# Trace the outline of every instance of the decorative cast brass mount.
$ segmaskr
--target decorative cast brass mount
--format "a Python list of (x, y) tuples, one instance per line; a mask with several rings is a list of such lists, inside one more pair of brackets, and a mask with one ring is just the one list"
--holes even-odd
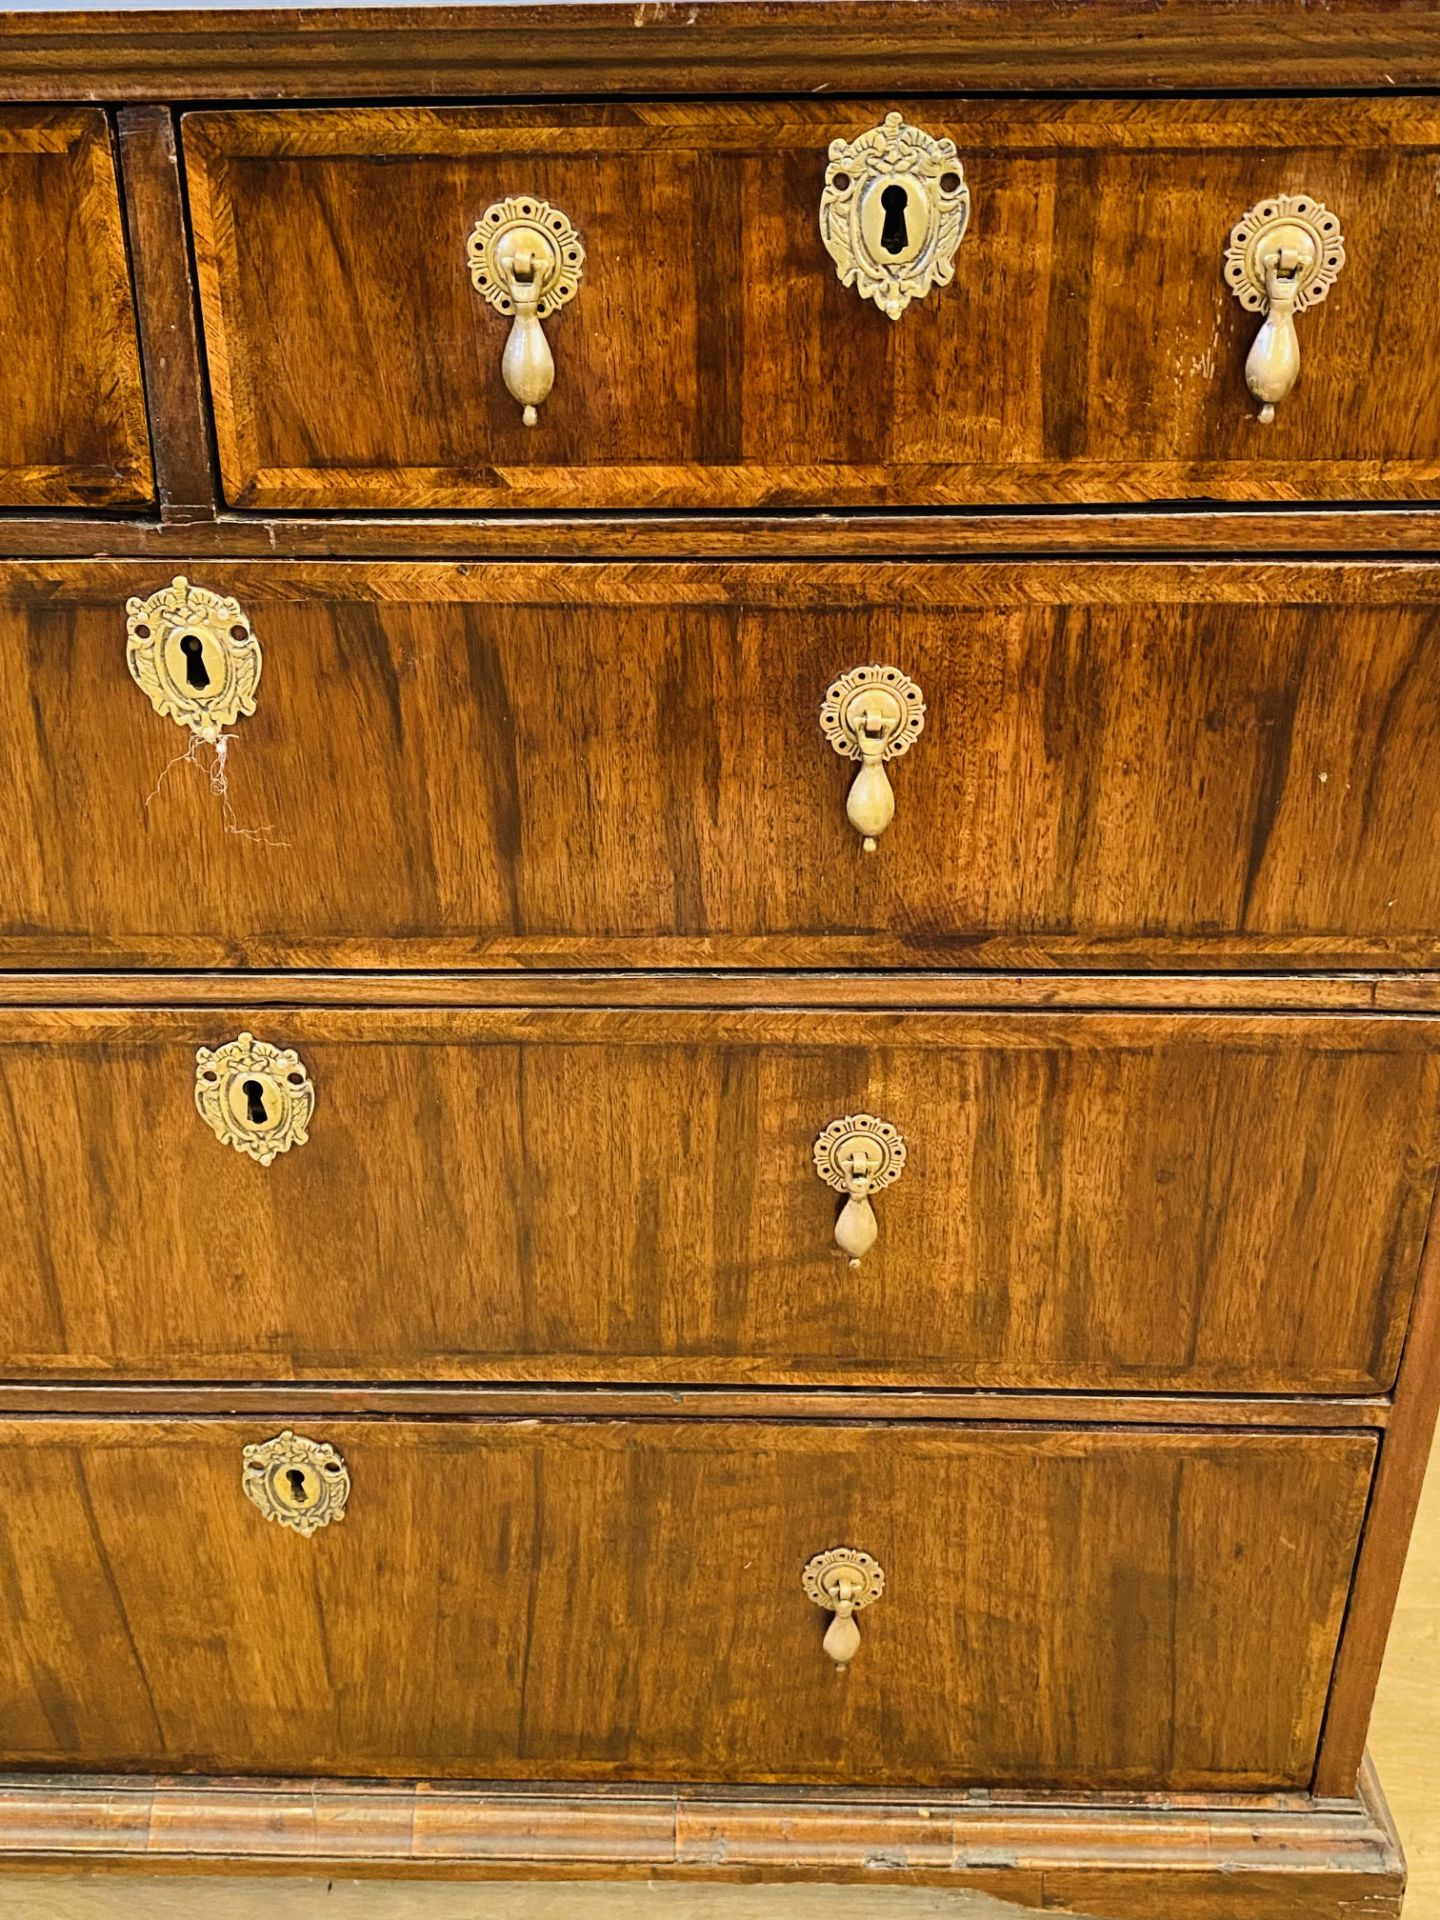
[(1280, 195), (1252, 207), (1232, 230), (1225, 258), (1224, 277), (1245, 309), (1267, 315), (1247, 357), (1245, 372), (1250, 391), (1261, 404), (1259, 418), (1264, 424), (1273, 421), (1275, 404), (1289, 394), (1300, 372), (1300, 356), (1294, 316), (1325, 299), (1345, 261), (1345, 249), (1338, 218), (1310, 195)]
[(879, 1232), (870, 1197), (897, 1181), (905, 1165), (907, 1146), (895, 1125), (869, 1114), (861, 1113), (834, 1120), (815, 1140), (813, 1151), (816, 1174), (828, 1185), (848, 1196), (835, 1224), (835, 1240), (854, 1268), (874, 1244)]
[(266, 1442), (244, 1446), (241, 1486), (266, 1519), (308, 1537), (324, 1526), (343, 1520), (352, 1482), (345, 1462), (333, 1446), (297, 1435), (288, 1429)]
[(197, 1052), (195, 1097), (199, 1113), (221, 1141), (268, 1167), (277, 1155), (306, 1142), (315, 1104), (315, 1090), (305, 1066), (293, 1050), (283, 1050), (243, 1032), (236, 1039), (213, 1050), (202, 1046)]
[(954, 256), (970, 220), (970, 195), (953, 140), (936, 138), (892, 111), (882, 124), (854, 138), (831, 142), (819, 216), (821, 236), (841, 279), (895, 321), (911, 302), (952, 281)]
[(877, 841), (893, 819), (896, 801), (883, 763), (906, 753), (924, 727), (925, 707), (920, 687), (896, 668), (873, 664), (855, 668), (840, 676), (827, 690), (820, 713), (820, 724), (836, 753), (861, 763), (847, 797), (846, 813), (866, 852), (875, 852)]
[(843, 1673), (859, 1648), (860, 1634), (853, 1615), (879, 1598), (884, 1591), (885, 1577), (882, 1567), (869, 1555), (852, 1547), (836, 1547), (814, 1556), (803, 1569), (802, 1580), (806, 1593), (816, 1605), (835, 1614), (823, 1640), (824, 1650)]
[(198, 738), (212, 743), (242, 715), (253, 715), (262, 664), (261, 648), (247, 615), (236, 600), (192, 584), (179, 575), (171, 584), (146, 597), (127, 600), (127, 662), (131, 675), (159, 713), (190, 729)]
[(575, 296), (583, 272), (585, 253), (570, 218), (539, 197), (521, 194), (490, 206), (477, 222), (467, 242), (472, 284), (490, 305), (513, 319), (502, 361), (502, 374), (509, 392), (522, 406), (524, 425), (534, 427), (538, 409), (552, 390), (555, 373), (553, 355), (540, 323)]

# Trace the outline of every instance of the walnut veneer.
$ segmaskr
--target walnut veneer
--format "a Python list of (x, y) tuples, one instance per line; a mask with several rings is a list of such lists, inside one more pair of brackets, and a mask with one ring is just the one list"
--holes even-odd
[[(528, 5), (0, 15), (0, 1488), (0, 1866), (831, 1880), (989, 1890), (1024, 1910), (1135, 1920), (1394, 1920), (1404, 1869), (1363, 1738), (1440, 1390), (1440, 533), (1434, 220), (1440, 36), (1423, 0), (1160, 0), (759, 0), (656, 6)], [(950, 277), (892, 319), (841, 281), (820, 229), (828, 152), (891, 115), (953, 142), (972, 210)], [(1263, 425), (1244, 368), (1258, 325), (1223, 273), (1231, 227), (1272, 195), (1324, 201), (1345, 229), (1330, 296), (1298, 317), (1301, 377)], [(555, 380), (526, 427), (515, 367), (468, 235), (508, 195), (574, 222), (579, 286), (543, 323)], [(847, 675), (873, 665), (925, 709), (878, 829), (832, 737)], [(888, 1147), (884, 1188), (821, 1181), (829, 1123), (857, 1114)], [(850, 1590), (806, 1566), (842, 1546), (866, 1556)]]
[[(225, 498), (235, 506), (273, 509), (943, 504), (1212, 499), (1434, 498), (1440, 481), (1440, 396), (1426, 373), (1440, 348), (1433, 237), (1416, 232), (1440, 156), (1440, 115), (1430, 100), (1312, 102), (954, 101), (886, 100), (885, 106), (956, 141), (976, 208), (952, 286), (891, 327), (841, 283), (814, 235), (818, 166), (830, 145), (884, 117), (872, 101), (662, 102), (603, 107), (187, 113), (183, 130)], [(1254, 327), (1213, 265), (1235, 220), (1282, 180), (1342, 211), (1364, 204), (1366, 245), (1347, 261), (1343, 296), (1307, 316), (1307, 397), (1262, 436), (1232, 386)], [(525, 188), (572, 213), (589, 248), (582, 292), (550, 324), (561, 369), (542, 434), (527, 432), (506, 393), (456, 236), (523, 177)]]

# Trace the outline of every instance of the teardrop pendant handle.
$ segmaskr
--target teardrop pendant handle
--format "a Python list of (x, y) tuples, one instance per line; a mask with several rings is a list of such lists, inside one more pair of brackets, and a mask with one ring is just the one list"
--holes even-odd
[(822, 1643), (823, 1649), (842, 1672), (846, 1669), (860, 1647), (860, 1633), (853, 1617), (854, 1601), (847, 1599), (840, 1602)]
[(1345, 249), (1338, 218), (1310, 195), (1281, 195), (1253, 206), (1233, 228), (1225, 258), (1225, 278), (1244, 308), (1265, 316), (1245, 362), (1246, 386), (1260, 403), (1259, 420), (1266, 425), (1273, 422), (1276, 404), (1292, 391), (1302, 366), (1295, 316), (1325, 298), (1345, 261)]
[(813, 1143), (814, 1171), (829, 1187), (847, 1196), (834, 1225), (834, 1239), (854, 1269), (878, 1240), (878, 1223), (870, 1198), (897, 1180), (905, 1164), (907, 1148), (896, 1126), (875, 1116), (863, 1113), (844, 1116), (829, 1124)]
[(1266, 318), (1256, 337), (1246, 361), (1245, 372), (1249, 391), (1262, 403), (1258, 417), (1264, 425), (1273, 422), (1276, 402), (1286, 397), (1296, 382), (1300, 369), (1300, 349), (1294, 322), (1295, 288), (1277, 274), (1272, 276), (1272, 289)]
[(871, 1183), (868, 1175), (858, 1175), (852, 1178), (848, 1198), (838, 1217), (835, 1229), (836, 1242), (849, 1258), (851, 1267), (858, 1266), (862, 1258), (873, 1246), (878, 1236), (878, 1223), (869, 1199)]
[(845, 1671), (859, 1650), (862, 1638), (854, 1614), (879, 1598), (885, 1589), (885, 1574), (876, 1559), (861, 1550), (842, 1545), (815, 1555), (802, 1571), (802, 1586), (815, 1605), (834, 1614), (821, 1645), (840, 1673)]
[(908, 751), (924, 726), (925, 706), (920, 687), (897, 668), (872, 663), (843, 673), (828, 689), (821, 710), (821, 727), (837, 754), (860, 763), (847, 795), (846, 813), (866, 852), (872, 853), (895, 815), (895, 795), (884, 764)]
[(862, 762), (847, 795), (846, 812), (851, 825), (862, 837), (863, 851), (874, 852), (880, 836), (891, 823), (895, 809), (894, 793), (883, 764), (883, 738), (869, 740), (863, 735), (860, 741)]
[(584, 270), (584, 249), (569, 216), (534, 195), (514, 195), (488, 208), (469, 235), (468, 258), (473, 286), (484, 299), (512, 321), (500, 367), (508, 393), (521, 405), (524, 426), (534, 427), (555, 382), (555, 361), (541, 322), (575, 296)]
[(529, 269), (528, 277), (522, 277), (518, 271), (511, 281), (514, 301), (514, 317), (502, 359), (502, 374), (508, 391), (523, 407), (523, 424), (531, 428), (538, 422), (537, 408), (548, 396), (554, 384), (555, 368), (553, 356), (538, 317), (539, 284), (533, 263), (527, 256), (520, 263)]

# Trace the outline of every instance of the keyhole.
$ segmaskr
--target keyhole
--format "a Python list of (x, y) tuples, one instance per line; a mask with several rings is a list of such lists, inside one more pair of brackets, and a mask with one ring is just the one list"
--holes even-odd
[(189, 634), (181, 638), (180, 649), (186, 660), (186, 680), (190, 688), (203, 691), (211, 685), (211, 677), (205, 664), (203, 643), (197, 635)]
[(286, 1477), (292, 1499), (298, 1508), (309, 1504), (308, 1489), (304, 1473), (298, 1468), (286, 1469)]
[(885, 215), (881, 237), (881, 245), (884, 251), (892, 255), (899, 255), (908, 249), (908, 225), (907, 220), (908, 194), (905, 187), (893, 182), (882, 191), (881, 204)]
[(253, 1125), (265, 1125), (268, 1121), (268, 1116), (263, 1097), (264, 1090), (260, 1082), (254, 1079), (248, 1079), (242, 1083), (241, 1090), (247, 1100), (248, 1118)]

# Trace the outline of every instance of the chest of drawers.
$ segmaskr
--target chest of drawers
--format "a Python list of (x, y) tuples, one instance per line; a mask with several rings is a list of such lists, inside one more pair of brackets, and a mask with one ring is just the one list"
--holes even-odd
[(1404, 1869), (1363, 1738), (1440, 1390), (1440, 518), (1438, 21), (1419, 0), (1009, 4), (962, 0), (720, 0), (643, 9), (603, 4), (0, 15), (0, 1863), (437, 1876), (823, 1881), (987, 1891), (1026, 1911), (1129, 1920), (1378, 1920), (1399, 1914)]

